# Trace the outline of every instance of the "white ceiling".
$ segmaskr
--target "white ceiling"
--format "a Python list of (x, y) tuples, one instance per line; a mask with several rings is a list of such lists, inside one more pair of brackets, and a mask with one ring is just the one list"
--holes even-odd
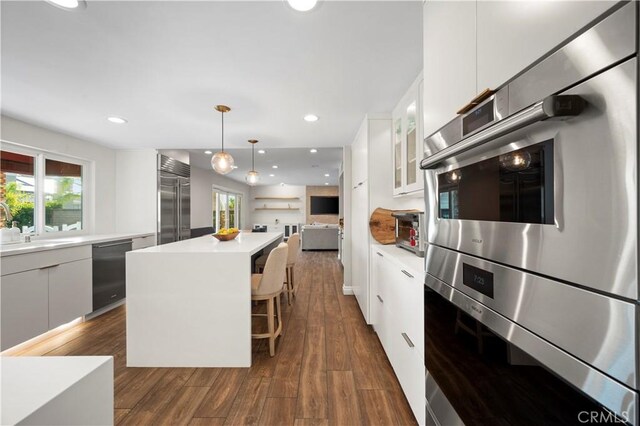
[[(326, 1), (310, 13), (295, 12), (281, 0), (265, 2), (89, 1), (85, 10), (67, 12), (42, 1), (1, 1), (1, 67), (2, 113), (12, 117), (117, 148), (219, 148), (220, 114), (212, 109), (215, 104), (228, 104), (233, 110), (224, 117), (227, 148), (245, 147), (247, 139), (259, 139), (263, 148), (284, 147), (334, 147), (350, 144), (365, 113), (391, 111), (422, 68), (422, 1), (364, 1), (348, 2)], [(117, 125), (105, 121), (110, 114), (128, 118), (129, 124)], [(307, 112), (319, 115), (320, 121), (309, 124), (301, 119)]]
[[(264, 148), (259, 142), (256, 146), (255, 161), (255, 168), (261, 177), (258, 185), (273, 185), (283, 183), (293, 185), (323, 185), (327, 183), (331, 185), (338, 185), (339, 169), (342, 158), (342, 148), (320, 148), (317, 153), (311, 153), (308, 148), (277, 148), (265, 149), (265, 154), (259, 154), (258, 149)], [(225, 176), (244, 183), (246, 174), (251, 168), (251, 149), (231, 149), (226, 151), (233, 156), (235, 165), (239, 167)], [(190, 163), (194, 166), (213, 171), (210, 164), (211, 154), (204, 154), (203, 150), (190, 150)], [(273, 169), (272, 165), (277, 165), (278, 169)], [(330, 177), (324, 177), (327, 173)]]

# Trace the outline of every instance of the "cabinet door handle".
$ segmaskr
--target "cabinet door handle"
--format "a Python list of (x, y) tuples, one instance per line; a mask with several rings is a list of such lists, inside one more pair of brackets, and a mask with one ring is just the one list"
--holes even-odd
[(378, 256), (384, 257), (384, 255), (379, 252), (376, 252)]
[(401, 333), (406, 342), (410, 348), (413, 348), (414, 346), (413, 342), (411, 340), (406, 333)]
[(53, 264), (55, 265), (51, 265), (39, 268), (41, 270), (48, 269), (52, 268), (57, 267), (60, 265), (58, 264)]
[(118, 294), (114, 294), (110, 296), (110, 299), (112, 299), (118, 296), (116, 295)]
[(383, 299), (378, 295), (376, 295), (378, 299), (381, 303), (384, 303)]
[(363, 181), (359, 183), (358, 182), (358, 186), (359, 186), (363, 185), (364, 181)]
[(414, 278), (414, 276), (405, 270), (402, 270), (403, 273), (410, 278)]

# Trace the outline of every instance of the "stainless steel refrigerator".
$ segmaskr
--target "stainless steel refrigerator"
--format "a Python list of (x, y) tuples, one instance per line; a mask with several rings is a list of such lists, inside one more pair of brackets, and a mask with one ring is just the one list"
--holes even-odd
[(190, 238), (190, 166), (184, 163), (164, 155), (158, 155), (158, 239), (158, 244), (165, 244)]

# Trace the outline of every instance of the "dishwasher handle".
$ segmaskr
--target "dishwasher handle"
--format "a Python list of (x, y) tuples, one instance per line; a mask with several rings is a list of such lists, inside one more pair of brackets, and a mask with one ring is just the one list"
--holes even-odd
[(93, 245), (94, 248), (104, 248), (117, 246), (129, 244), (133, 244), (131, 240), (126, 240), (128, 241), (115, 242), (117, 243), (101, 244)]

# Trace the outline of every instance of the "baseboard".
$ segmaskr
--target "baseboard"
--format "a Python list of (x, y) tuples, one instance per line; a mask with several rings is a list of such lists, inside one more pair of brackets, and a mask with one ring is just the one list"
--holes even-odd
[(347, 286), (343, 284), (342, 290), (344, 295), (354, 295), (353, 287), (351, 286)]
[(126, 298), (124, 298), (120, 300), (97, 310), (88, 314), (84, 317), (86, 321), (87, 320), (92, 319), (103, 314), (112, 310), (126, 303)]

